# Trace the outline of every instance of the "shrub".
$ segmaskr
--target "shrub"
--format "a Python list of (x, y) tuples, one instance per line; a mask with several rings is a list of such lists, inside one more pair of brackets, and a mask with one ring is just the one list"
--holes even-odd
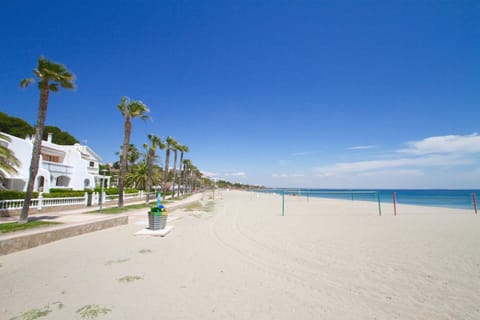
[[(119, 193), (119, 192), (118, 188), (105, 188), (104, 191), (107, 195), (118, 195)], [(133, 193), (137, 193), (139, 191), (136, 189), (131, 189), (127, 188), (123, 190), (125, 194)], [(94, 189), (94, 192), (98, 192), (99, 193), (101, 192), (101, 188), (98, 187)]]
[(72, 188), (51, 188), (49, 191), (49, 193), (61, 193), (68, 192), (72, 191)]
[[(0, 191), (0, 200), (7, 200), (20, 199), (24, 199), (26, 193), (21, 191), (7, 190), (3, 190), (5, 191)], [(32, 197), (33, 198), (37, 198), (38, 196), (38, 192), (33, 192)]]
[(79, 190), (81, 191), (75, 191), (69, 190), (71, 191), (66, 190), (68, 191), (61, 191), (63, 192), (57, 191), (43, 194), (43, 197), (48, 198), (54, 198), (73, 197), (82, 197), (85, 195), (85, 191)]

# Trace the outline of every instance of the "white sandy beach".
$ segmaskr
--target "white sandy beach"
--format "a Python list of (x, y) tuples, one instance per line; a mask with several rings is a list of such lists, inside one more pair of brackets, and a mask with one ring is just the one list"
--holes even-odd
[[(99, 319), (480, 319), (480, 216), (473, 215), (473, 211), (405, 206), (398, 208), (399, 215), (394, 217), (391, 205), (382, 204), (382, 217), (378, 216), (377, 203), (322, 199), (286, 198), (285, 217), (281, 215), (281, 196), (233, 191), (217, 194), (213, 212), (189, 212), (178, 210), (172, 213), (174, 229), (166, 238), (133, 235), (143, 226), (132, 224), (83, 235), (0, 257), (0, 319), (10, 319), (36, 308), (52, 311), (44, 319), (83, 319), (75, 310), (91, 303), (111, 310), (104, 315), (98, 315)], [(129, 275), (131, 282), (118, 281)]]

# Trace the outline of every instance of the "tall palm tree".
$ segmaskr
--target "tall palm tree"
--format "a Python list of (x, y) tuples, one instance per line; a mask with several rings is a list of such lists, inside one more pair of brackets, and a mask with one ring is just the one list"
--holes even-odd
[(149, 113), (149, 109), (147, 105), (140, 101), (132, 101), (127, 97), (122, 97), (119, 105), (117, 106), (125, 120), (124, 127), (124, 140), (122, 153), (121, 157), (120, 168), (120, 174), (118, 184), (119, 194), (118, 203), (118, 207), (122, 208), (124, 204), (124, 183), (125, 177), (127, 170), (127, 164), (128, 150), (130, 143), (130, 139), (132, 127), (131, 118), (140, 118), (144, 121), (150, 117), (145, 113)]
[(153, 163), (156, 157), (156, 151), (157, 147), (160, 149), (164, 149), (165, 145), (161, 139), (161, 138), (157, 136), (152, 134), (148, 134), (148, 138), (150, 142), (150, 146), (148, 148), (148, 144), (146, 144), (148, 151), (147, 156), (148, 176), (147, 174), (146, 193), (147, 191), (146, 199), (146, 203), (149, 203), (150, 197), (149, 193), (151, 188), (152, 182)]
[[(47, 112), (49, 95), (50, 92), (59, 92), (59, 86), (65, 89), (75, 89), (75, 77), (66, 67), (61, 64), (50, 61), (41, 56), (38, 61), (38, 66), (33, 70), (34, 74), (37, 79), (40, 92), (39, 107), (35, 132), (35, 137), (33, 146), (31, 162), (29, 172), (29, 176), (25, 198), (19, 221), (19, 223), (26, 223), (28, 220), (28, 215), (30, 203), (39, 166), (41, 147), (41, 142), (43, 134)], [(27, 87), (36, 80), (32, 78), (27, 78), (20, 82), (20, 87)]]
[(184, 188), (186, 192), (189, 192), (190, 190), (190, 169), (192, 166), (192, 164), (190, 160), (186, 159), (183, 162), (183, 168), (185, 184)]
[(13, 173), (17, 173), (16, 167), (18, 167), (20, 162), (15, 156), (13, 152), (4, 144), (10, 142), (10, 138), (5, 135), (0, 133), (0, 178), (6, 177), (6, 174)]
[(164, 199), (166, 198), (168, 178), (169, 168), (169, 164), (170, 152), (174, 145), (177, 143), (175, 139), (169, 136), (168, 136), (166, 140), (166, 145), (165, 147), (166, 151), (166, 155), (164, 173), (164, 178), (162, 190)]
[(178, 195), (180, 195), (180, 189), (182, 189), (182, 195), (184, 192), (184, 175), (183, 160), (184, 154), (185, 152), (189, 152), (189, 147), (185, 145), (178, 145), (177, 148), (180, 152), (180, 166), (179, 164), (180, 170), (180, 180), (178, 192)]
[(172, 198), (176, 197), (175, 196), (176, 179), (177, 173), (176, 164), (177, 166), (177, 157), (178, 149), (180, 145), (178, 142), (175, 142), (175, 143), (172, 148), (172, 149), (174, 152), (174, 156), (173, 175), (173, 179), (172, 194)]

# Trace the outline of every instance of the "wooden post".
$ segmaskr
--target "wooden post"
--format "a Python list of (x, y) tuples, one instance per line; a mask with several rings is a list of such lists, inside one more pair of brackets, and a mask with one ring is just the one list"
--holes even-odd
[(476, 194), (474, 193), (472, 193), (472, 196), (474, 208), (475, 214), (477, 214), (477, 207)]
[(393, 200), (394, 212), (394, 216), (398, 215), (397, 214), (396, 207), (396, 192), (393, 192)]

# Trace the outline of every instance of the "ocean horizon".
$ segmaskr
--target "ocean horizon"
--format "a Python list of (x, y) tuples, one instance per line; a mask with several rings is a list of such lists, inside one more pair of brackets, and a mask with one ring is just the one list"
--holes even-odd
[(379, 197), (381, 203), (393, 203), (394, 193), (395, 195), (397, 204), (404, 204), (426, 206), (463, 209), (470, 209), (474, 210), (474, 197), (478, 200), (480, 193), (480, 189), (325, 189), (303, 188), (271, 188), (263, 190), (263, 192), (271, 192), (281, 194), (300, 196), (364, 201), (378, 201)]

